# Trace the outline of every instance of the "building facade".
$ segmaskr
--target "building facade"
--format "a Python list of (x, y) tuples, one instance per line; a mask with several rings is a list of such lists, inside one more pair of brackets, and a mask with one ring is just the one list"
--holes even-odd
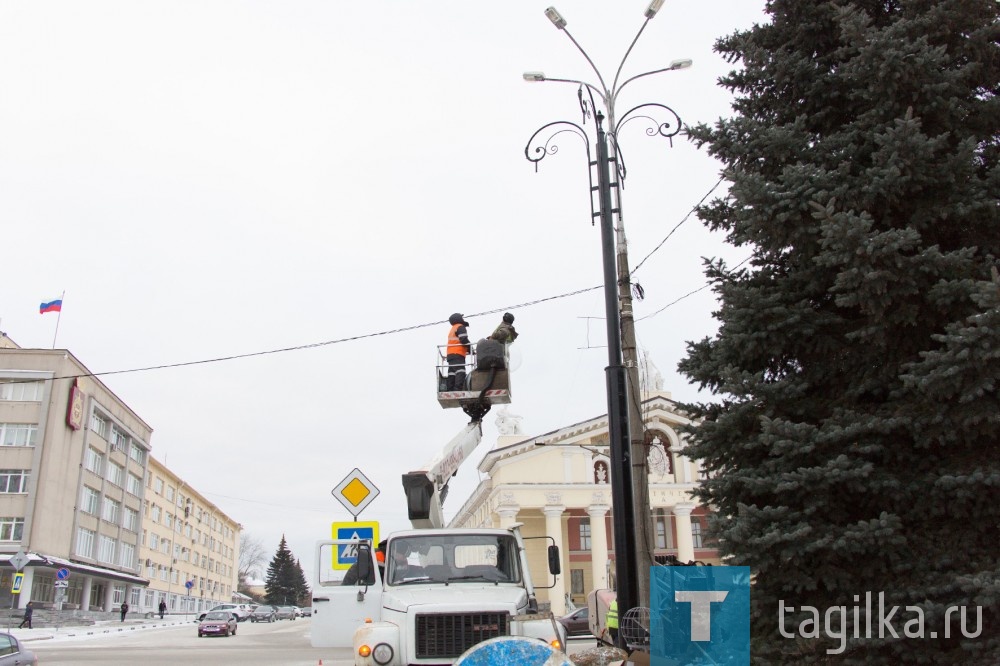
[(144, 575), (150, 581), (141, 599), (142, 608), (156, 611), (161, 600), (166, 602), (169, 613), (200, 612), (220, 603), (231, 603), (237, 594), (239, 553), (238, 549), (241, 526), (154, 458), (150, 458), (145, 490), (141, 554)]
[[(149, 457), (151, 428), (66, 350), (19, 349), (6, 338), (0, 349), (0, 567), (0, 605), (22, 607), (28, 600), (47, 607), (108, 611), (135, 600), (147, 582), (141, 573), (139, 557), (144, 484)], [(20, 578), (20, 594), (12, 594), (13, 579)], [(12, 566), (11, 558), (19, 553), (22, 567)], [(14, 576), (19, 567), (23, 576)]]
[[(508, 415), (497, 419), (501, 434), (495, 444), (478, 465), (485, 478), (449, 524), (454, 527), (508, 526), (521, 522), (532, 572), (547, 571), (546, 548), (551, 542), (560, 547), (563, 573), (552, 581), (535, 581), (537, 587), (552, 584), (551, 588), (538, 590), (538, 600), (558, 615), (566, 612), (567, 601), (583, 606), (589, 591), (608, 587), (614, 572), (614, 560), (608, 424), (606, 415), (533, 437), (518, 434)], [(718, 551), (702, 540), (708, 511), (692, 495), (700, 477), (698, 464), (682, 455), (683, 437), (676, 429), (691, 422), (664, 391), (646, 394), (641, 407), (649, 450), (649, 495), (653, 518), (655, 543), (648, 544), (659, 562), (674, 557), (683, 562), (694, 560), (719, 564)]]
[[(22, 608), (30, 600), (38, 607), (60, 610), (113, 612), (126, 602), (133, 613), (154, 613), (163, 599), (171, 612), (194, 612), (244, 596), (237, 593), (239, 524), (150, 455), (152, 429), (67, 350), (22, 349), (0, 332), (0, 608)], [(20, 593), (11, 593), (19, 579)]]

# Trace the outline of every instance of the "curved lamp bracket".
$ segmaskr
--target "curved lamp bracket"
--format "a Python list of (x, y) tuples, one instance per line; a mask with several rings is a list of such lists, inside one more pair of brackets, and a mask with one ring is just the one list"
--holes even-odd
[[(614, 149), (618, 158), (617, 165), (620, 180), (623, 186), (626, 175), (625, 165), (618, 142), (618, 134), (625, 124), (633, 120), (645, 121), (647, 125), (645, 129), (646, 136), (667, 138), (673, 148), (672, 138), (682, 132), (683, 126), (680, 117), (671, 107), (658, 103), (646, 103), (641, 105), (634, 107), (621, 116), (616, 125), (612, 138)], [(636, 113), (642, 109), (650, 109), (644, 113)], [(666, 120), (661, 120), (662, 116), (666, 116)]]
[(597, 216), (593, 197), (594, 187), (591, 166), (594, 162), (591, 155), (591, 147), (589, 138), (583, 127), (569, 121), (555, 121), (539, 128), (530, 138), (525, 147), (525, 156), (528, 161), (533, 163), (537, 173), (538, 163), (548, 155), (556, 155), (559, 151), (559, 147), (556, 143), (556, 137), (562, 134), (571, 133), (581, 137), (584, 143), (587, 159), (587, 168), (591, 197), (592, 220)]

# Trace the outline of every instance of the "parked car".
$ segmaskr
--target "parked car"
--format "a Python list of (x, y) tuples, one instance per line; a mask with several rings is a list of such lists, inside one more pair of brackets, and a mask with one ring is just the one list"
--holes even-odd
[(207, 613), (218, 611), (227, 611), (231, 613), (236, 617), (237, 621), (243, 621), (249, 618), (252, 611), (250, 606), (247, 604), (237, 604), (228, 603), (224, 604), (218, 604), (199, 616), (199, 621), (203, 619)]
[(258, 605), (252, 612), (250, 616), (250, 620), (252, 623), (259, 622), (266, 622), (270, 623), (276, 620), (277, 616), (275, 607), (268, 605)]
[(198, 636), (217, 635), (228, 636), (236, 634), (238, 623), (234, 614), (225, 609), (218, 611), (208, 611), (200, 621), (198, 627)]
[(568, 636), (590, 635), (588, 607), (585, 606), (557, 619), (566, 629)]
[(276, 606), (276, 616), (278, 620), (285, 619), (296, 620), (296, 615), (293, 606)]
[(302, 608), (297, 606), (292, 606), (293, 609), (296, 617), (302, 617), (303, 615)]
[(301, 609), (301, 613), (303, 617), (311, 617), (312, 613), (312, 608), (310, 605), (309, 607), (305, 607)]
[(0, 666), (37, 666), (38, 662), (37, 656), (31, 651), (25, 648), (22, 642), (12, 635), (4, 632), (0, 632)]

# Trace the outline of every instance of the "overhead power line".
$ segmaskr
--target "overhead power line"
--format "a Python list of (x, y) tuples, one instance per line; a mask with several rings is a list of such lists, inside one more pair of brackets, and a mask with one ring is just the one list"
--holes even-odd
[[(108, 376), (208, 364), (322, 347), (443, 325), (448, 320), (436, 320), (430, 322), (313, 343), (247, 353), (230, 355), (198, 360), (154, 365), (128, 369), (60, 376), (51, 379), (70, 379)], [(602, 284), (577, 290), (513, 305), (509, 305), (467, 315), (469, 317), (483, 316), (531, 306), (550, 301), (574, 296), (604, 288)], [(661, 248), (680, 226), (684, 224), (697, 209), (718, 187), (725, 178), (721, 178), (716, 183), (654, 249), (645, 256), (630, 273), (633, 274), (656, 252)], [(658, 311), (640, 318), (636, 321), (650, 318), (690, 296), (710, 286), (707, 285), (692, 291), (666, 305)], [(14, 350), (0, 349), (0, 354)]]

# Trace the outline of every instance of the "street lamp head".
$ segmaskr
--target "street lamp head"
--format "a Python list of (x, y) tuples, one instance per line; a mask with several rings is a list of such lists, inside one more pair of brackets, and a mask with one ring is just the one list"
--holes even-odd
[(645, 17), (647, 20), (653, 18), (662, 6), (665, 0), (652, 0), (647, 8), (645, 12)]
[(553, 7), (548, 7), (544, 12), (546, 16), (558, 29), (563, 30), (567, 24), (565, 20), (557, 10)]
[(669, 66), (669, 70), (676, 70), (685, 69), (691, 67), (694, 62), (690, 59), (680, 59), (671, 62)]
[(525, 81), (533, 82), (537, 82), (546, 81), (544, 73), (540, 72), (526, 72), (522, 75)]

